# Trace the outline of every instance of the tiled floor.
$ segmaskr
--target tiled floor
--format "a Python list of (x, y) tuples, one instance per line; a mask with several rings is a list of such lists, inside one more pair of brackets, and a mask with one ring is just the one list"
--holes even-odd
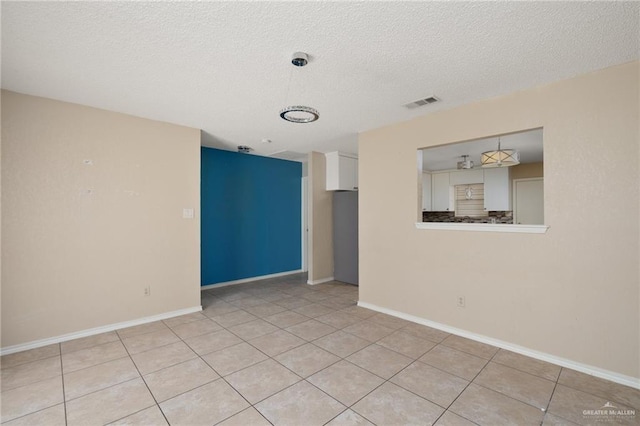
[(640, 414), (601, 417), (585, 414), (585, 410), (597, 410), (609, 403), (620, 409), (640, 409), (640, 391), (355, 306), (358, 288), (334, 282), (310, 287), (300, 275), (203, 291), (203, 312), (89, 337), (2, 357), (1, 422), (8, 425), (90, 425), (94, 424), (191, 425), (427, 425), (505, 425), (640, 424)]

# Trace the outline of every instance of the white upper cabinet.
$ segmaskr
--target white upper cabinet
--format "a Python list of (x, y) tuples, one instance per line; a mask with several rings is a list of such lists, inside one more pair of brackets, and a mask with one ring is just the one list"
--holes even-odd
[(423, 211), (432, 211), (432, 178), (430, 173), (422, 173), (422, 205)]
[(354, 191), (358, 189), (358, 161), (357, 157), (351, 154), (336, 152), (325, 153), (326, 159), (326, 191), (332, 191), (339, 190)]
[(511, 210), (511, 183), (509, 173), (509, 168), (505, 167), (497, 167), (499, 168), (484, 169), (484, 209), (488, 211), (507, 211)]
[(431, 211), (449, 211), (451, 206), (450, 205), (451, 201), (450, 186), (449, 177), (450, 179), (450, 173), (447, 172), (443, 173), (431, 173), (432, 185), (432, 202)]

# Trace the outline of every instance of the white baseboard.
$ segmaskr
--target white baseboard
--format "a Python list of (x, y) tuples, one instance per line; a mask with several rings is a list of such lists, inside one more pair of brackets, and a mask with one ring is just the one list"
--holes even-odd
[(201, 291), (210, 289), (239, 284), (255, 281), (278, 277), (300, 273), (305, 272), (301, 269), (296, 270), (288, 271), (283, 272), (260, 276), (253, 277), (231, 281), (224, 282), (213, 284), (201, 286)]
[(625, 375), (608, 370), (574, 361), (517, 345), (443, 324), (418, 317), (397, 311), (381, 307), (365, 302), (359, 301), (358, 306), (424, 325), (469, 339), (501, 348), (533, 358), (582, 372), (597, 377), (637, 389), (640, 389), (640, 378)]
[(65, 342), (71, 340), (103, 333), (161, 320), (192, 313), (202, 311), (202, 306), (182, 309), (152, 316), (142, 318), (79, 331), (49, 338), (42, 339), (12, 346), (0, 348), (0, 355), (5, 355), (46, 346), (52, 344)]
[(330, 277), (317, 280), (313, 280), (313, 281), (309, 280), (308, 279), (307, 284), (311, 285), (315, 285), (320, 284), (327, 282), (334, 281), (334, 277)]

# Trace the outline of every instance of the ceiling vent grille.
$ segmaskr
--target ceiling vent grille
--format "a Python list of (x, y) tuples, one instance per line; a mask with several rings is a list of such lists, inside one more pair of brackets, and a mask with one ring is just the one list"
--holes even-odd
[(420, 107), (437, 102), (440, 100), (434, 96), (433, 96), (425, 98), (403, 105), (407, 108), (410, 109), (414, 109)]

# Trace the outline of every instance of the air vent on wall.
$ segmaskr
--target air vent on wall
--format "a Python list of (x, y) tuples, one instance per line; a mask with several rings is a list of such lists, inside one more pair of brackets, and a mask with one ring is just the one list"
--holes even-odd
[(413, 109), (426, 105), (434, 103), (439, 101), (439, 99), (434, 96), (424, 98), (404, 105), (405, 107), (409, 109)]

